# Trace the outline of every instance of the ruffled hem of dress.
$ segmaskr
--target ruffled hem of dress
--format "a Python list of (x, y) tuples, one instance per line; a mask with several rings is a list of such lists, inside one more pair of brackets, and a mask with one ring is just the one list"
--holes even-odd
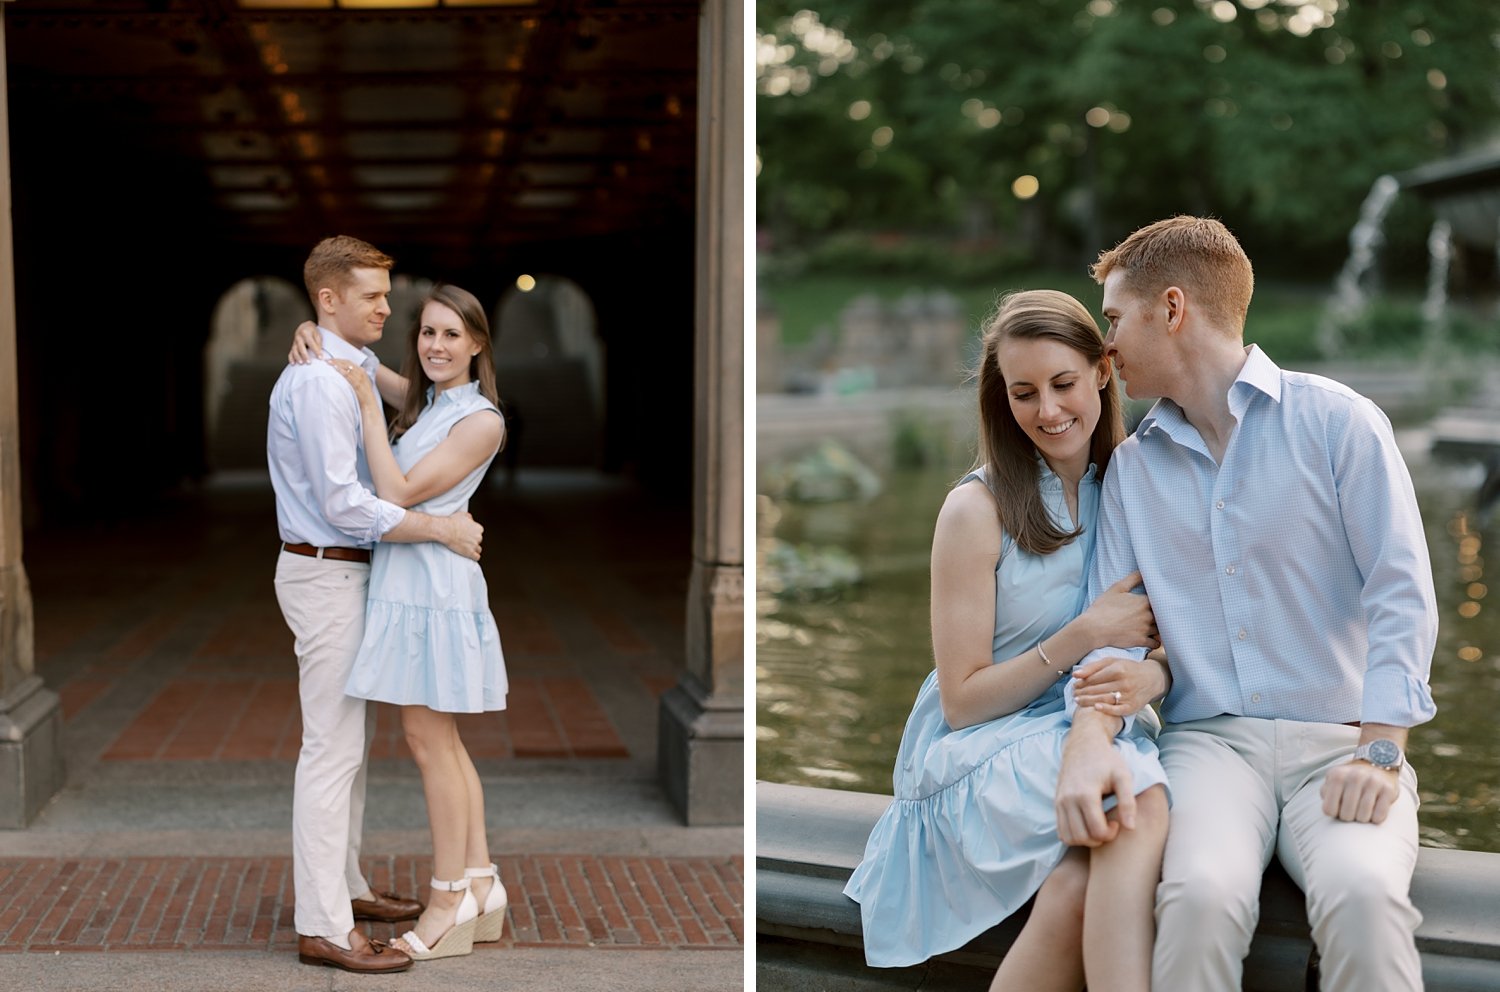
[[(1018, 788), (1044, 796), (1021, 763), (1013, 760), (1021, 745), (1045, 735), (1037, 734), (1012, 742), (950, 786), (917, 800), (894, 800), (871, 831), (864, 857), (843, 891), (861, 905), (866, 961), (872, 967), (903, 967), (958, 948), (1007, 918), (1031, 898), (1065, 853), (1049, 811), (1030, 811), (1017, 801)], [(1050, 762), (1041, 761), (1040, 777), (1047, 777)]]
[(490, 613), (456, 609), (435, 609), (380, 600), (368, 601), (365, 636), (345, 689), (350, 696), (399, 705), (422, 705), (441, 712), (489, 712), (505, 710), (508, 685), (498, 631)]
[[(843, 891), (861, 905), (867, 964), (876, 967), (903, 967), (958, 948), (1009, 917), (1033, 896), (1067, 851), (1057, 836), (1052, 802), (1060, 742), (1055, 730), (1044, 729), (1009, 742), (949, 785), (917, 799), (894, 799), (872, 830), (863, 858)], [(1137, 792), (1165, 782), (1165, 771), (1140, 750), (1141, 742), (1129, 738), (1117, 740), (1137, 781)]]

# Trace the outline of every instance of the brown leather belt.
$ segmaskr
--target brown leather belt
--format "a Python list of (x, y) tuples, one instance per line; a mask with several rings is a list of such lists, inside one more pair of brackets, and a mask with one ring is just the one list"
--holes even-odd
[(371, 551), (363, 549), (340, 547), (332, 547), (320, 548), (304, 543), (283, 543), (282, 547), (285, 551), (304, 556), (334, 560), (367, 563), (371, 562)]

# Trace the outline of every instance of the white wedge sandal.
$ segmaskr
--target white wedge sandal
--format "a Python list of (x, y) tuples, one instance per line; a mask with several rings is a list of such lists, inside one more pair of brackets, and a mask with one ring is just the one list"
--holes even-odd
[(454, 923), (429, 949), (412, 929), (403, 934), (399, 938), (409, 949), (408, 954), (414, 960), (427, 960), (471, 954), (480, 919), (478, 905), (470, 889), (471, 882), (469, 877), (453, 881), (443, 881), (433, 877), (430, 881), (431, 889), (451, 892), (464, 891), (463, 896), (458, 906)]
[(498, 941), (502, 936), (506, 911), (508, 907), (508, 898), (506, 890), (500, 878), (497, 865), (492, 863), (486, 868), (465, 868), (466, 881), (488, 877), (493, 878), (493, 885), (485, 900), (473, 939), (476, 943)]

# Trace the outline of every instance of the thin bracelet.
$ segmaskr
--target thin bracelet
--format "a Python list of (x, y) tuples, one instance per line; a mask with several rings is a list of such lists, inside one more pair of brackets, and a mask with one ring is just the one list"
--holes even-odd
[(1044, 666), (1050, 669), (1054, 669), (1053, 664), (1043, 648), (1041, 640), (1036, 646), (1036, 650)]

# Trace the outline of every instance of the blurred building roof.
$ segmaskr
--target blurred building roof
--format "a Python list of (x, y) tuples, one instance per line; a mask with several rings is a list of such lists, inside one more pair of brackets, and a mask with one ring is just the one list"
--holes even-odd
[(1489, 148), (1424, 164), (1395, 177), (1403, 190), (1410, 191), (1430, 201), (1438, 215), (1449, 222), (1455, 238), (1468, 245), (1494, 252), (1500, 242), (1500, 144)]

